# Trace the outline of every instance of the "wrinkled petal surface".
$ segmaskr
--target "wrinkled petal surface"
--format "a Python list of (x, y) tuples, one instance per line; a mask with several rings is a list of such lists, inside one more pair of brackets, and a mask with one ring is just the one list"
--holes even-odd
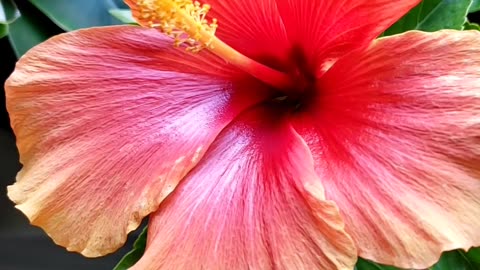
[[(212, 7), (208, 14), (208, 19), (217, 18), (219, 26), (216, 31), (216, 36), (240, 52), (256, 60), (261, 60), (270, 64), (276, 64), (285, 63), (288, 58), (289, 43), (276, 4), (275, 0), (249, 0), (235, 1), (213, 0), (199, 1), (203, 4), (208, 4)], [(131, 7), (134, 18), (142, 25), (149, 26), (149, 22), (142, 17), (137, 0), (124, 0)]]
[(273, 0), (246, 0), (238, 1), (204, 0), (213, 7), (210, 16), (219, 19), (219, 25), (216, 35), (234, 48), (247, 55), (265, 63), (287, 69), (292, 65), (292, 59), (297, 58), (300, 51), (309, 68), (320, 68), (327, 62), (352, 50), (362, 47), (367, 47), (368, 44), (422, 0), (393, 1), (389, 0)]
[(306, 62), (305, 66), (315, 74), (322, 71), (328, 63), (345, 54), (355, 49), (365, 48), (378, 36), (420, 2), (422, 0), (404, 0), (400, 1), (384, 0), (276, 0), (279, 12), (290, 42), (294, 47), (302, 53)]
[(143, 257), (132, 269), (207, 269), (211, 270), (238, 269), (286, 270), (291, 269), (353, 269), (356, 259), (356, 250), (351, 239), (345, 232), (342, 220), (334, 203), (325, 200), (322, 187), (313, 169), (313, 161), (308, 148), (288, 123), (282, 120), (280, 114), (263, 108), (257, 108), (245, 113), (219, 135), (200, 163), (194, 168), (176, 190), (151, 217), (146, 252)]
[(319, 88), (321, 94), (315, 106), (310, 107), (296, 124), (296, 128), (306, 141), (312, 151), (317, 172), (324, 185), (327, 198), (337, 203), (346, 222), (346, 229), (353, 237), (359, 248), (359, 256), (383, 263), (406, 268), (423, 269), (437, 261), (442, 251), (460, 248), (466, 249), (480, 245), (480, 99), (480, 33), (473, 31), (442, 31), (434, 33), (411, 32), (378, 40), (365, 52), (353, 53), (340, 60), (320, 79)]
[(205, 0), (204, 2), (209, 4), (213, 7), (209, 16), (218, 19), (219, 25), (216, 32), (216, 36), (240, 52), (256, 60), (268, 65), (281, 69), (287, 68), (289, 61), (291, 52), (291, 44), (289, 40), (275, 0), (250, 0), (234, 1), (212, 0)]
[[(236, 1), (215, 0), (204, 0), (199, 2), (211, 5), (211, 10), (208, 14), (208, 18), (218, 18), (218, 26), (216, 36), (240, 52), (256, 60), (279, 69), (289, 69), (299, 54), (307, 62), (306, 67), (313, 70), (317, 69), (321, 70), (329, 63), (345, 53), (358, 48), (366, 47), (379, 35), (422, 0), (404, 0), (400, 1), (382, 0), (249, 0)], [(140, 14), (136, 0), (124, 0), (132, 8), (134, 17), (144, 26), (148, 23)]]
[[(124, 243), (127, 233), (136, 228), (143, 217), (156, 210), (159, 204), (176, 186), (183, 177), (199, 160), (215, 137), (239, 112), (263, 98), (261, 88), (239, 77), (220, 60), (208, 53), (188, 54), (173, 48), (170, 41), (154, 30), (146, 30), (139, 27), (122, 26), (84, 30), (57, 36), (30, 51), (19, 62), (16, 70), (6, 83), (7, 105), (24, 167), (17, 177), (17, 183), (9, 187), (8, 195), (35, 225), (42, 227), (58, 244), (88, 256), (99, 256), (113, 251)], [(242, 82), (235, 82), (236, 77)]]

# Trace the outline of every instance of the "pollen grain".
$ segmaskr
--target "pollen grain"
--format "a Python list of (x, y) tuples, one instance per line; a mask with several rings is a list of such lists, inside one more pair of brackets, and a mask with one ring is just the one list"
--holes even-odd
[(208, 19), (207, 14), (212, 7), (207, 4), (202, 4), (198, 1), (186, 0), (133, 0), (126, 2), (135, 10), (134, 14), (144, 27), (145, 26), (156, 29), (173, 38), (175, 47), (185, 47), (188, 51), (196, 53), (204, 49), (208, 50), (226, 61), (266, 83), (280, 89), (287, 89), (292, 87), (293, 83), (289, 75), (280, 72), (262, 64), (242, 54), (215, 36), (218, 25), (216, 18)]
[(207, 14), (210, 9), (210, 5), (201, 3), (197, 1), (185, 0), (138, 0), (137, 5), (143, 20), (146, 21), (149, 27), (157, 29), (174, 39), (174, 45), (179, 46), (186, 43), (188, 51), (197, 52), (205, 48), (213, 49), (212, 42), (214, 38), (215, 32), (218, 26), (216, 18), (209, 22), (206, 17)]

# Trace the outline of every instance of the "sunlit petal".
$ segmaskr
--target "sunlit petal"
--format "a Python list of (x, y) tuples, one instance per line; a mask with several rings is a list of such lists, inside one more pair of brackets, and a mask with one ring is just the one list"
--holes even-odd
[(379, 35), (422, 0), (403, 0), (399, 1), (385, 0), (276, 0), (278, 9), (281, 15), (285, 30), (292, 45), (296, 47), (304, 56), (307, 66), (313, 74), (320, 72), (327, 66), (329, 62), (354, 49), (365, 48)]
[(163, 204), (150, 220), (146, 253), (133, 269), (207, 269), (211, 270), (238, 269), (324, 269), (353, 269), (356, 259), (356, 250), (349, 236), (345, 233), (343, 223), (334, 202), (325, 200), (322, 187), (313, 169), (313, 161), (306, 145), (279, 113), (262, 107), (246, 113), (222, 132), (199, 164), (186, 178), (174, 193)]
[(8, 195), (35, 225), (42, 227), (58, 244), (88, 256), (99, 256), (113, 251), (124, 243), (127, 233), (136, 228), (143, 217), (156, 210), (161, 201), (173, 190), (182, 178), (200, 159), (214, 138), (239, 112), (263, 98), (265, 93), (254, 83), (244, 78), (208, 52), (192, 55), (173, 48), (170, 42), (155, 30), (146, 30), (139, 27), (122, 26), (84, 30), (57, 36), (30, 51), (19, 62), (15, 71), (6, 83), (7, 105), (24, 167), (18, 175), (16, 184), (9, 187)]
[(406, 268), (423, 269), (436, 262), (443, 251), (480, 245), (480, 103), (480, 31), (442, 31), (435, 33), (412, 32), (378, 40), (365, 52), (352, 53), (339, 61), (320, 80), (318, 101), (298, 119), (297, 128), (312, 150), (318, 174), (325, 187), (326, 197), (336, 202), (346, 221), (346, 228), (358, 245), (360, 256), (379, 262)]

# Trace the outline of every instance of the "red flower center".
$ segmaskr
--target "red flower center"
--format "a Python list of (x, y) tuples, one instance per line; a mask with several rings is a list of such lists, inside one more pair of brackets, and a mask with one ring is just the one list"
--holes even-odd
[(271, 66), (278, 70), (282, 71), (290, 77), (292, 84), (284, 88), (271, 87), (273, 94), (270, 102), (275, 105), (283, 108), (291, 112), (296, 111), (300, 111), (311, 105), (313, 100), (317, 97), (318, 86), (317, 79), (312, 71), (313, 69), (308, 66), (304, 52), (300, 47), (293, 47), (291, 51), (288, 64), (283, 66), (278, 64), (275, 59), (272, 59), (263, 61), (267, 66)]

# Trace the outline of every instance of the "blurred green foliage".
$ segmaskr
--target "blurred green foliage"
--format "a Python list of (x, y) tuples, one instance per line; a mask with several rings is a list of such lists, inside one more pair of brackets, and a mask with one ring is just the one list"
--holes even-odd
[(467, 14), (469, 13), (469, 9), (472, 3), (472, 0), (457, 0), (453, 1), (449, 0), (425, 0), (413, 9), (385, 32), (385, 35), (391, 35), (401, 33), (410, 30), (418, 30), (431, 32), (443, 29), (451, 29), (462, 30), (464, 24), (467, 20)]
[(24, 0), (0, 0), (0, 38), (8, 35), (9, 40), (18, 58), (34, 46), (44, 41), (50, 37), (62, 31), (70, 31), (82, 28), (111, 25), (122, 24), (125, 22), (110, 14), (112, 12), (116, 14), (122, 13), (123, 20), (128, 20), (127, 7), (121, 0), (32, 0), (28, 1)]

